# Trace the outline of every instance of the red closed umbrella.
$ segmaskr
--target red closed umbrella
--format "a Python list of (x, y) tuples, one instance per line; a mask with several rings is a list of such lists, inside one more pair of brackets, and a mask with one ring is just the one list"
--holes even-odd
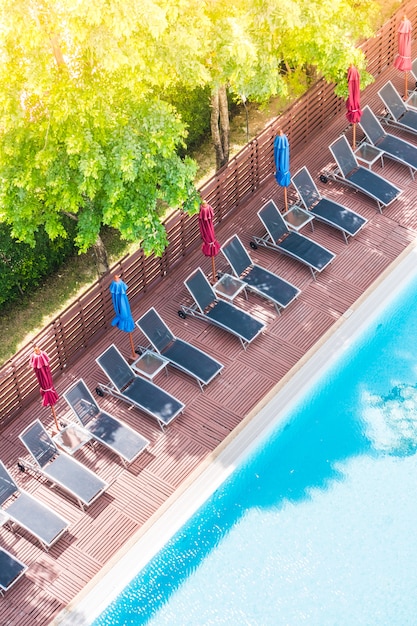
[(40, 387), (40, 391), (42, 399), (42, 406), (51, 406), (51, 410), (54, 418), (56, 428), (59, 429), (55, 408), (54, 406), (59, 399), (59, 397), (53, 385), (52, 375), (50, 369), (49, 363), (50, 359), (46, 352), (42, 351), (38, 346), (36, 346), (33, 353), (30, 358), (30, 364), (34, 371)]
[(398, 54), (394, 61), (394, 66), (399, 70), (405, 73), (404, 82), (404, 99), (407, 99), (408, 95), (408, 88), (407, 84), (408, 76), (407, 72), (412, 69), (411, 48), (411, 36), (412, 26), (410, 20), (404, 15), (398, 29)]
[(212, 258), (212, 266), (213, 282), (216, 282), (216, 274), (214, 257), (220, 252), (220, 245), (216, 239), (215, 234), (213, 221), (214, 217), (214, 212), (212, 207), (207, 202), (203, 202), (200, 207), (198, 219), (201, 237), (203, 241), (202, 248), (201, 248), (204, 255)]
[(353, 150), (356, 146), (356, 124), (361, 121), (362, 111), (360, 107), (360, 77), (357, 69), (352, 63), (348, 70), (347, 78), (348, 86), (348, 97), (346, 103), (346, 110), (347, 108), (346, 116), (348, 120), (353, 126)]

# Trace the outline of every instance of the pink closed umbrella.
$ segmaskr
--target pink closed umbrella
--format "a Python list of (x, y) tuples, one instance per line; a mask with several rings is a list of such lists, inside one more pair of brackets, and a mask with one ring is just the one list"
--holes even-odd
[(347, 78), (348, 86), (348, 97), (346, 103), (346, 110), (347, 108), (346, 116), (348, 120), (353, 126), (353, 150), (356, 146), (356, 124), (361, 121), (362, 111), (360, 107), (360, 77), (357, 69), (352, 63), (348, 70)]
[(50, 359), (46, 352), (42, 351), (38, 346), (35, 346), (34, 351), (30, 358), (30, 364), (34, 371), (40, 387), (40, 392), (42, 399), (42, 406), (50, 406), (57, 430), (59, 430), (58, 422), (54, 405), (59, 401), (59, 397), (53, 385), (52, 375), (50, 369), (49, 363)]
[(213, 282), (216, 282), (216, 274), (214, 257), (220, 252), (220, 245), (216, 239), (215, 234), (213, 221), (214, 219), (214, 212), (212, 207), (207, 202), (203, 202), (200, 207), (198, 219), (201, 237), (203, 241), (202, 247), (202, 251), (204, 255), (212, 258), (212, 266)]
[(407, 72), (412, 69), (411, 48), (411, 36), (412, 26), (410, 20), (404, 15), (400, 23), (398, 30), (398, 54), (394, 61), (394, 66), (399, 70), (405, 73), (404, 82), (404, 99), (407, 99), (408, 95), (408, 84), (407, 86), (408, 76)]

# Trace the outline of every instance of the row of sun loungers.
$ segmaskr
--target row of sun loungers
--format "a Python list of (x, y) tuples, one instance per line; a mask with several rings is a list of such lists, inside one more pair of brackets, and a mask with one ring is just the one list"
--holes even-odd
[[(246, 311), (218, 296), (201, 269), (197, 268), (183, 281), (192, 298), (192, 305), (181, 305), (180, 317), (192, 316), (215, 326), (237, 337), (245, 348), (265, 330), (264, 324)], [(313, 277), (325, 270), (335, 258), (334, 253), (305, 235), (291, 229), (272, 199), (257, 212), (265, 232), (262, 236), (254, 235), (250, 244), (253, 249), (262, 246), (286, 255), (308, 267)], [(194, 377), (202, 388), (220, 372), (223, 366), (172, 334), (155, 309), (151, 308), (136, 323), (149, 342), (151, 349), (165, 357), (173, 366)], [(298, 297), (300, 289), (276, 274), (253, 262), (238, 236), (233, 234), (222, 246), (221, 250), (231, 269), (231, 274), (244, 284), (244, 295), (249, 291), (270, 301), (279, 313)], [(337, 166), (331, 177), (364, 193), (375, 200), (380, 211), (389, 205), (401, 195), (402, 190), (392, 183), (369, 169), (360, 165), (346, 138), (342, 136), (329, 146)], [(306, 167), (302, 167), (291, 179), (303, 206), (317, 220), (341, 232), (346, 243), (366, 226), (367, 218), (337, 202), (321, 195)], [(360, 125), (368, 142), (380, 150), (383, 157), (390, 158), (408, 167), (413, 178), (417, 167), (417, 147), (407, 141), (385, 132), (380, 122), (369, 107), (365, 105)], [(202, 371), (198, 371), (197, 364), (201, 366)]]
[[(75, 499), (82, 510), (90, 505), (108, 490), (109, 484), (73, 457), (59, 449), (37, 418), (18, 436), (31, 458), (19, 459), (18, 466), (22, 471), (29, 470)], [(95, 360), (110, 382), (98, 384), (95, 391), (99, 397), (109, 393), (155, 419), (162, 429), (184, 412), (185, 404), (154, 383), (135, 372), (114, 344), (110, 346)], [(123, 464), (130, 464), (150, 445), (149, 439), (101, 408), (84, 381), (80, 378), (66, 390), (63, 395), (85, 440), (104, 446), (120, 458)], [(176, 336), (152, 306), (136, 323), (149, 345), (140, 347), (138, 351), (151, 351), (160, 356), (165, 363), (195, 380), (202, 390), (223, 371), (223, 364), (189, 342)], [(185, 279), (184, 284), (193, 301), (191, 305), (182, 305), (178, 314), (183, 318), (188, 315), (204, 321), (238, 338), (244, 349), (265, 331), (265, 324), (243, 309), (219, 297), (201, 269), (197, 268)], [(56, 543), (69, 528), (69, 522), (17, 484), (0, 460), (0, 512), (4, 517), (6, 526), (19, 527), (35, 537), (46, 550)], [(359, 124), (368, 142), (381, 151), (383, 157), (390, 158), (408, 167), (413, 178), (417, 167), (417, 146), (385, 131), (381, 123), (417, 133), (417, 112), (409, 108), (389, 81), (379, 92), (388, 114), (379, 120), (366, 105)], [(261, 236), (254, 235), (250, 245), (254, 250), (261, 246), (285, 255), (307, 266), (314, 279), (333, 262), (335, 254), (309, 237), (290, 229), (274, 202), (270, 200), (257, 213), (265, 233)], [(272, 303), (278, 314), (296, 300), (301, 292), (298, 287), (253, 261), (236, 233), (221, 246), (221, 251), (230, 268), (231, 274), (241, 283), (243, 294), (250, 292)], [(303, 207), (317, 220), (341, 232), (346, 243), (367, 224), (367, 219), (343, 205), (321, 195), (307, 168), (303, 166), (291, 179)], [(360, 165), (346, 138), (342, 136), (329, 146), (337, 167), (329, 176), (359, 190), (375, 200), (380, 211), (400, 196), (401, 190), (378, 174)], [(26, 571), (27, 566), (0, 546), (0, 595), (12, 587)]]

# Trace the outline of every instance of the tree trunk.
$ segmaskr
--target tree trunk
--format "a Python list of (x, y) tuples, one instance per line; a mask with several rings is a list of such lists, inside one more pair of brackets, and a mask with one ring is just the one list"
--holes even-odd
[(99, 277), (106, 273), (109, 269), (109, 265), (107, 252), (102, 239), (98, 234), (96, 241), (93, 247), (96, 263), (97, 272)]
[(216, 156), (216, 171), (228, 162), (229, 158), (229, 136), (230, 132), (228, 104), (227, 99), (227, 91), (225, 85), (223, 85), (213, 91), (211, 98), (211, 128), (212, 138)]

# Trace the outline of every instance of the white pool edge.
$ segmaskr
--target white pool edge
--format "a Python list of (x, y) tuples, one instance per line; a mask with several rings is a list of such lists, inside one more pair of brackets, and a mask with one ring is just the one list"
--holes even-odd
[(355, 338), (369, 322), (403, 287), (417, 266), (417, 242), (413, 242), (358, 300), (332, 327), (255, 408), (229, 436), (189, 478), (186, 482), (124, 546), (52, 622), (56, 626), (89, 626), (123, 590), (133, 578), (158, 552), (258, 444), (268, 430), (277, 426), (305, 388), (321, 375), (323, 371)]

